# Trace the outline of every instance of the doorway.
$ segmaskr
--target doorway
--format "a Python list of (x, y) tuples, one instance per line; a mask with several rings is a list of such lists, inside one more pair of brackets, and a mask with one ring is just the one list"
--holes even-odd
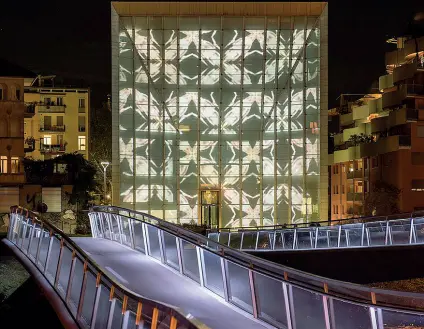
[(207, 226), (211, 228), (218, 228), (219, 222), (219, 191), (213, 190), (207, 190), (205, 191), (201, 191), (201, 224)]

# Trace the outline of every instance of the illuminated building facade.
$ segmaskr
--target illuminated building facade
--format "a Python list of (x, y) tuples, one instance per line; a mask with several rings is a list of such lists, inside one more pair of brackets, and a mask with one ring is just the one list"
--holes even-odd
[(178, 223), (203, 223), (225, 227), (268, 225), (316, 220), (327, 214), (327, 94), (327, 3), (209, 3), (112, 3), (112, 52), (113, 172), (114, 204), (142, 211)]

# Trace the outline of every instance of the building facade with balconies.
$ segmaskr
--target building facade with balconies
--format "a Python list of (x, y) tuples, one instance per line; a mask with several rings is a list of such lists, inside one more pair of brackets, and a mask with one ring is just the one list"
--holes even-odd
[(329, 156), (330, 171), (331, 207), (331, 219), (357, 217), (369, 214), (371, 210), (366, 204), (367, 196), (373, 192), (377, 182), (388, 184), (400, 190), (397, 207), (400, 212), (410, 212), (424, 209), (424, 129), (424, 37), (417, 40), (419, 49), (417, 54), (414, 39), (398, 42), (398, 49), (386, 54), (387, 74), (379, 78), (379, 93), (366, 95), (351, 102), (342, 96), (340, 107), (333, 110), (339, 117), (340, 126), (338, 133), (334, 135), (334, 153)]
[(25, 87), (25, 147), (26, 155), (36, 159), (48, 159), (64, 153), (70, 153), (77, 152), (83, 154), (85, 158), (89, 159), (89, 136), (90, 92), (88, 88), (72, 88), (45, 86), (43, 77), (39, 77), (33, 81), (31, 86)]

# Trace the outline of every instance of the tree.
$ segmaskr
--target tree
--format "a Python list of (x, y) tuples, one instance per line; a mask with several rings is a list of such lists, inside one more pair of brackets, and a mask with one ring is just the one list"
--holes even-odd
[[(90, 158), (96, 170), (95, 180), (98, 182), (96, 191), (93, 193), (104, 195), (103, 187), (103, 168), (101, 164), (102, 161), (112, 162), (112, 118), (109, 103), (105, 102), (101, 108), (94, 108), (91, 110), (90, 133)], [(107, 181), (111, 182), (111, 171), (110, 168), (107, 172)]]
[(383, 181), (377, 181), (375, 184), (374, 189), (370, 192), (365, 201), (366, 211), (367, 215), (385, 216), (399, 212), (398, 201), (400, 190), (396, 187)]

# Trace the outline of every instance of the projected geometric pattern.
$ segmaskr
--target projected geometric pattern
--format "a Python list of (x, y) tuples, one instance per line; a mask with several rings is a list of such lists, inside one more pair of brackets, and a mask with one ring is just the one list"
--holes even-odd
[(230, 227), (298, 223), (318, 218), (319, 162), (319, 94), (319, 29), (314, 26), (317, 17), (267, 18), (209, 17), (120, 17), (119, 64), (119, 100), (120, 200), (121, 204), (178, 223), (199, 222), (200, 189), (220, 190), (220, 226)]

